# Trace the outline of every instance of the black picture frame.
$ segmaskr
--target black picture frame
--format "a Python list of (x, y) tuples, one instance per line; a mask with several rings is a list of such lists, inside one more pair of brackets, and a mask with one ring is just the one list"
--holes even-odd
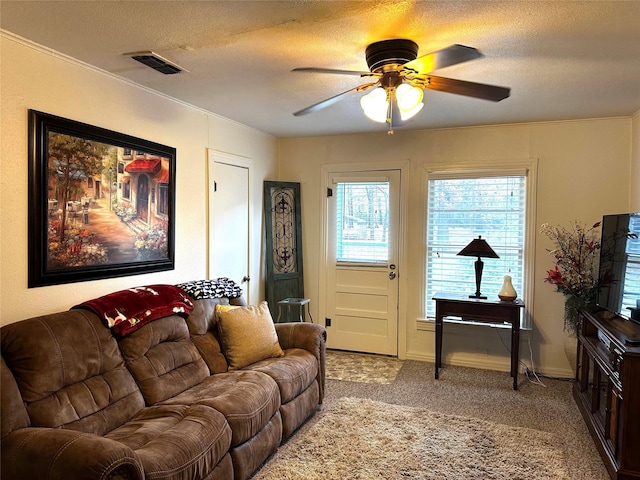
[(28, 113), (29, 176), (28, 200), (28, 288), (172, 270), (175, 268), (175, 194), (176, 148), (31, 109)]

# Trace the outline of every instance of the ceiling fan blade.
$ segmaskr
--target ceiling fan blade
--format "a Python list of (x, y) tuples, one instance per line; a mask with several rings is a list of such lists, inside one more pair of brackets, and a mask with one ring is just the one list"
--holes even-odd
[(424, 77), (424, 82), (420, 82), (422, 88), (432, 89), (440, 91), (498, 102), (510, 96), (510, 88), (459, 80), (430, 75)]
[(374, 86), (379, 84), (379, 82), (375, 82), (367, 84), (360, 85), (321, 101), (303, 109), (293, 113), (294, 116), (299, 116), (314, 112), (320, 110), (329, 106), (333, 104), (342, 99), (342, 96), (351, 92), (358, 91), (363, 91), (368, 89)]
[(419, 74), (425, 74), (438, 69), (457, 64), (472, 60), (484, 56), (481, 52), (475, 48), (457, 44), (455, 44), (445, 48), (419, 57), (403, 65), (403, 69), (409, 69)]
[(294, 68), (291, 72), (299, 72), (322, 73), (336, 74), (351, 75), (355, 75), (363, 77), (368, 76), (380, 76), (382, 75), (366, 71), (358, 71), (335, 69), (324, 68), (310, 67), (302, 67), (300, 68)]

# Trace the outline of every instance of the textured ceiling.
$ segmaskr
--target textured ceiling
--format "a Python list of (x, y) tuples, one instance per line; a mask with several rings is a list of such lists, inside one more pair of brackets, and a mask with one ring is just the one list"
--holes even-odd
[[(415, 129), (612, 116), (629, 116), (640, 110), (640, 1), (379, 1), (0, 1), (0, 25), (1, 29), (198, 107), (280, 137), (376, 131), (385, 132), (386, 127), (366, 119), (359, 106), (359, 93), (350, 94), (328, 108), (296, 118), (291, 113), (367, 81), (356, 76), (290, 72), (295, 66), (367, 70), (364, 51), (368, 43), (389, 38), (409, 38), (420, 44), (419, 56), (455, 43), (477, 47), (486, 57), (433, 72), (440, 76), (511, 87), (511, 97), (497, 103), (429, 90), (425, 94), (425, 108), (402, 129)], [(184, 67), (189, 72), (165, 76), (143, 66), (122, 54), (149, 49)]]

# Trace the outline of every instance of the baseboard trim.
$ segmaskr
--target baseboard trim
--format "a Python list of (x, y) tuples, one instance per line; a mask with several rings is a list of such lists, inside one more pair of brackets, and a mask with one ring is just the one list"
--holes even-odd
[[(462, 353), (454, 353), (451, 357), (447, 359), (445, 366), (448, 365), (504, 372), (509, 372), (510, 366), (508, 358), (485, 357), (481, 356)], [(546, 368), (544, 369), (536, 369), (536, 374), (549, 377), (563, 379), (571, 379), (574, 377), (573, 372), (569, 369)], [(435, 363), (435, 356), (421, 353), (411, 352), (407, 352), (405, 359), (431, 363)], [(525, 368), (520, 364), (518, 370), (520, 374), (524, 374)], [(521, 359), (521, 362), (529, 363)], [(528, 364), (527, 368), (532, 369)]]

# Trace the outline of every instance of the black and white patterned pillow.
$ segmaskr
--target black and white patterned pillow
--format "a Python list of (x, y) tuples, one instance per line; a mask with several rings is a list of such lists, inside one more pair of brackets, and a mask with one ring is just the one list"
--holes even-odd
[(243, 296), (243, 291), (241, 287), (237, 285), (234, 281), (226, 277), (222, 277), (215, 279), (211, 279), (195, 280), (175, 285), (183, 290), (194, 299), (219, 298), (225, 297), (230, 298), (237, 298)]

